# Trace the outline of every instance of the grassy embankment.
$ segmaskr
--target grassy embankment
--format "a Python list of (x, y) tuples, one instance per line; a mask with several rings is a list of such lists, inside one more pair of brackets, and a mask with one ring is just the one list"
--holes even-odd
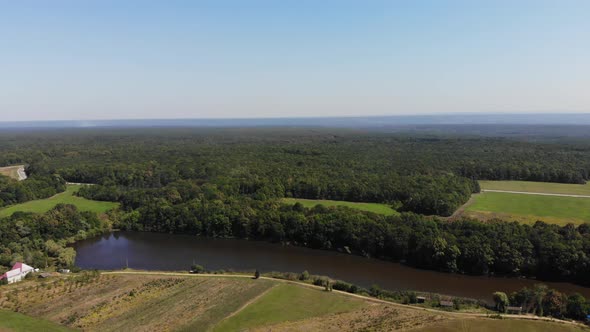
[(0, 209), (0, 217), (4, 217), (9, 216), (18, 211), (24, 212), (41, 213), (48, 211), (60, 203), (74, 205), (81, 211), (89, 211), (99, 213), (103, 213), (117, 206), (117, 203), (90, 200), (80, 197), (74, 195), (76, 191), (80, 188), (80, 185), (67, 185), (66, 191), (45, 199), (36, 200), (10, 206)]
[(110, 274), (62, 277), (56, 277), (46, 280), (30, 280), (0, 288), (0, 308), (18, 311), (30, 316), (48, 320), (73, 328), (94, 331), (142, 330), (231, 331), (246, 329), (250, 331), (356, 331), (360, 330), (383, 331), (414, 329), (422, 331), (464, 331), (468, 330), (511, 331), (579, 331), (582, 327), (569, 324), (543, 321), (524, 321), (509, 319), (500, 320), (411, 307), (337, 292), (327, 292), (311, 286), (276, 280), (263, 279), (255, 280), (249, 277), (187, 275), (175, 275), (154, 272), (147, 274)]
[(283, 201), (288, 204), (294, 204), (298, 202), (302, 204), (305, 208), (312, 208), (319, 204), (328, 207), (342, 206), (354, 209), (371, 212), (379, 214), (388, 215), (394, 215), (399, 213), (386, 204), (376, 203), (346, 202), (348, 201), (321, 200), (300, 199), (294, 198), (284, 198)]
[(11, 311), (0, 310), (0, 331), (13, 331), (17, 332), (40, 331), (54, 332), (69, 331), (73, 331), (71, 329), (43, 319), (35, 318)]
[[(550, 196), (493, 192), (485, 192), (474, 196), (473, 203), (465, 209), (464, 215), (486, 220), (493, 218), (499, 218), (517, 221), (530, 224), (540, 220), (550, 223), (562, 225), (569, 223), (579, 224), (590, 221), (590, 198), (576, 197)], [(590, 195), (590, 185), (563, 184), (515, 181), (480, 181), (481, 189), (515, 191), (543, 193), (583, 195)]]

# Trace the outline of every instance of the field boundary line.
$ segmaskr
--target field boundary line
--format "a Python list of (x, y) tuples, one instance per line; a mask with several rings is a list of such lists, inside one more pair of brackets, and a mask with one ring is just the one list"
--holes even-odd
[(590, 195), (582, 195), (570, 194), (548, 193), (535, 192), (519, 191), (500, 190), (490, 189), (482, 189), (481, 192), (493, 192), (502, 193), (523, 194), (531, 195), (550, 196), (564, 197), (585, 198), (590, 198)]
[(276, 288), (280, 284), (276, 284), (271, 287), (270, 287), (246, 302), (236, 310), (218, 322), (217, 325), (225, 321), (238, 314), (249, 306), (263, 297), (269, 293), (272, 289)]

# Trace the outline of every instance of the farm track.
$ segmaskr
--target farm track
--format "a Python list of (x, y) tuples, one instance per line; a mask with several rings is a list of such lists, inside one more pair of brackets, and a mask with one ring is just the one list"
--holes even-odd
[[(420, 310), (433, 313), (444, 314), (460, 318), (488, 318), (489, 314), (467, 313), (447, 311), (402, 304), (342, 291), (334, 290), (332, 292), (352, 297), (375, 303), (385, 304), (401, 308)], [(172, 276), (194, 277), (201, 278), (218, 278), (222, 277), (229, 278), (254, 278), (250, 275), (236, 274), (192, 274), (172, 272), (127, 271), (112, 271), (110, 272), (101, 272), (101, 274), (108, 275), (126, 274), (131, 275), (149, 275)], [(556, 319), (554, 318), (529, 315), (524, 315), (502, 314), (502, 318), (507, 319), (528, 320), (547, 321), (573, 325), (579, 327), (588, 328), (585, 324), (572, 321)], [(288, 280), (260, 276), (260, 279), (293, 284), (314, 289), (324, 289), (324, 287)], [(243, 310), (247, 305), (239, 309)]]
[(493, 192), (502, 193), (523, 194), (530, 195), (551, 196), (565, 197), (584, 198), (590, 198), (590, 195), (584, 195), (568, 194), (546, 193), (535, 192), (519, 191), (498, 190), (492, 189), (482, 189), (481, 192)]

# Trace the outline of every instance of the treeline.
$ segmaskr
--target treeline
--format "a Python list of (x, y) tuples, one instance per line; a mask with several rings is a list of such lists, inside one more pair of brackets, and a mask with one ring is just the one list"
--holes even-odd
[[(116, 227), (129, 230), (190, 234), (217, 237), (233, 237), (286, 242), (317, 249), (341, 249), (346, 247), (358, 254), (394, 261), (399, 261), (414, 267), (475, 275), (499, 275), (536, 277), (547, 280), (570, 281), (590, 286), (590, 224), (558, 226), (539, 222), (531, 226), (514, 222), (496, 221), (484, 223), (474, 220), (464, 220), (449, 222), (411, 213), (388, 217), (345, 208), (327, 208), (319, 205), (312, 209), (306, 209), (300, 204), (286, 205), (277, 200), (260, 200), (247, 195), (231, 195), (211, 184), (199, 186), (186, 181), (159, 189), (126, 191), (120, 192), (117, 199), (122, 202), (122, 211), (116, 222)], [(104, 187), (94, 186), (82, 189), (98, 194), (104, 190), (106, 195), (111, 192)]]
[(17, 261), (24, 262), (36, 268), (42, 268), (54, 266), (59, 267), (69, 267), (73, 266), (76, 254), (73, 248), (66, 247), (67, 243), (73, 241), (100, 234), (109, 228), (107, 222), (100, 220), (94, 213), (78, 211), (75, 206), (61, 204), (44, 214), (16, 213), (10, 217), (0, 218), (0, 270), (7, 270)]
[(546, 285), (538, 284), (531, 288), (525, 288), (513, 293), (509, 296), (502, 292), (498, 292), (494, 293), (495, 309), (502, 313), (506, 313), (509, 306), (518, 307), (522, 307), (522, 313), (529, 313), (541, 316), (548, 316), (561, 319), (568, 318), (582, 321), (586, 321), (588, 315), (590, 315), (590, 301), (580, 294), (576, 293), (568, 295), (547, 287)]
[(66, 187), (65, 180), (57, 175), (51, 175), (43, 174), (41, 175), (34, 175), (23, 181), (19, 181), (2, 175), (0, 175), (0, 207), (42, 198), (46, 198), (61, 192), (65, 191)]
[(582, 183), (588, 179), (590, 168), (590, 144), (579, 142), (550, 143), (517, 141), (503, 138), (469, 137), (417, 134), (392, 134), (334, 129), (291, 129), (287, 128), (227, 129), (178, 129), (96, 129), (14, 133), (7, 137), (0, 135), (0, 164), (27, 161), (30, 175), (59, 174), (70, 182), (94, 183), (124, 191), (131, 189), (151, 190), (165, 187), (172, 183), (188, 180), (198, 184), (214, 184), (228, 192), (251, 196), (259, 200), (290, 197), (388, 203), (403, 211), (425, 214), (448, 215), (467, 200), (470, 194), (478, 191), (475, 179), (506, 180), (535, 180), (555, 182)]

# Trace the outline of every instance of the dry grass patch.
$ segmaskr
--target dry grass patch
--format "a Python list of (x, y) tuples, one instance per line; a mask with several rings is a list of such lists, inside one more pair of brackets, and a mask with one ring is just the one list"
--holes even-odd
[(9, 296), (10, 300), (5, 302), (7, 308), (20, 311), (32, 316), (45, 318), (64, 325), (89, 331), (113, 331), (117, 330), (138, 331), (159, 331), (183, 329), (192, 330), (206, 330), (248, 301), (273, 285), (271, 281), (240, 278), (204, 278), (131, 275), (103, 275), (90, 282), (82, 284), (64, 280), (55, 281), (52, 286), (33, 288), (37, 295), (30, 297), (22, 290)]

